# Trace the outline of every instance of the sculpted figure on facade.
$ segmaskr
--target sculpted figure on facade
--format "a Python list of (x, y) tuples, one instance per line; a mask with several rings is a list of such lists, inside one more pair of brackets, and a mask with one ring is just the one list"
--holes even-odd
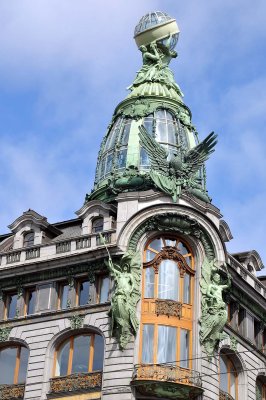
[(223, 299), (223, 292), (231, 286), (231, 279), (229, 273), (227, 275), (227, 283), (225, 284), (221, 283), (221, 279), (219, 271), (215, 264), (215, 260), (210, 261), (205, 257), (202, 268), (201, 290), (202, 296), (201, 307), (202, 315), (200, 321), (201, 325), (200, 338), (201, 344), (203, 345), (208, 356), (212, 356), (216, 347), (221, 339), (225, 338), (222, 332), (227, 319), (227, 311), (226, 304)]
[(111, 276), (114, 280), (114, 290), (111, 301), (111, 309), (109, 313), (111, 317), (111, 334), (116, 337), (122, 350), (125, 348), (130, 339), (132, 334), (135, 335), (137, 331), (139, 324), (136, 313), (136, 305), (140, 298), (140, 285), (141, 263), (140, 252), (134, 253), (125, 253), (120, 263), (113, 263), (110, 256), (107, 263)]
[(170, 45), (172, 37), (170, 34), (167, 39), (165, 39), (163, 43), (154, 41), (147, 45), (142, 45), (138, 48), (142, 53), (143, 64), (131, 86), (127, 87), (132, 91), (136, 87), (146, 82), (157, 82), (166, 85), (169, 89), (172, 88), (177, 92), (179, 96), (184, 96), (174, 79), (173, 73), (168, 66), (172, 58), (177, 58), (177, 53), (170, 49)]
[(169, 161), (169, 155), (165, 148), (160, 145), (147, 131), (143, 126), (139, 126), (139, 136), (141, 145), (148, 154), (151, 165), (150, 176), (156, 187), (171, 196), (175, 203), (180, 195), (182, 190), (191, 193), (205, 201), (209, 201), (207, 194), (203, 192), (201, 185), (197, 181), (197, 173), (213, 151), (217, 142), (216, 140), (217, 136), (213, 132), (207, 136), (204, 140), (195, 147), (181, 154), (172, 155)]

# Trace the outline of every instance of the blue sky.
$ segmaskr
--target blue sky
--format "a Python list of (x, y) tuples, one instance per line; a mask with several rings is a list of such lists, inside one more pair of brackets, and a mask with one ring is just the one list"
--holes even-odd
[(0, 233), (9, 232), (7, 226), (24, 211), (31, 208), (44, 215), (52, 222), (75, 218), (74, 212), (83, 204), (85, 193), (92, 189), (98, 149), (115, 107), (126, 95), (126, 87), (130, 85), (141, 64), (141, 56), (133, 40), (134, 28), (141, 16), (152, 10), (164, 10), (177, 19), (181, 32), (177, 49), (179, 56), (171, 65), (177, 81), (185, 95), (184, 101), (190, 108), (201, 139), (213, 130), (219, 135), (219, 142), (215, 152), (207, 164), (207, 186), (214, 205), (219, 207), (235, 238), (227, 245), (230, 252), (256, 249), (266, 264), (265, 234), (266, 218), (264, 211), (266, 203), (265, 133), (266, 107), (266, 0), (191, 0), (187, 1), (167, 0), (111, 0), (40, 0), (0, 1), (0, 138)]

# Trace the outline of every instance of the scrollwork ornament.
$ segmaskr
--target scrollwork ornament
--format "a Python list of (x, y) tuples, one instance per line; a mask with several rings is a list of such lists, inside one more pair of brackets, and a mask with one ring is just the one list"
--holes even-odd
[(70, 324), (71, 329), (81, 329), (83, 326), (84, 320), (84, 316), (82, 315), (74, 315), (69, 318)]
[(10, 333), (12, 329), (11, 327), (2, 327), (4, 328), (0, 328), (0, 342), (4, 342), (8, 340)]

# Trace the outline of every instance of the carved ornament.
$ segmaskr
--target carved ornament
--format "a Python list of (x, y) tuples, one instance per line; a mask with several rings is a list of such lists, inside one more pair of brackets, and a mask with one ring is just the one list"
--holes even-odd
[(166, 300), (156, 299), (155, 302), (155, 314), (157, 314), (157, 316), (162, 315), (172, 316), (177, 317), (180, 319), (182, 315), (182, 303), (172, 300)]

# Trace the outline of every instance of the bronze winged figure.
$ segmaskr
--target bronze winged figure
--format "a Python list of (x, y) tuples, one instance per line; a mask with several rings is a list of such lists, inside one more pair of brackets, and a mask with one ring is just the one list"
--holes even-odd
[(196, 176), (199, 170), (203, 165), (205, 161), (209, 158), (210, 154), (214, 152), (214, 148), (217, 142), (217, 136), (212, 131), (203, 141), (193, 148), (185, 152), (181, 155), (169, 155), (166, 149), (162, 146), (150, 135), (148, 133), (144, 126), (139, 126), (139, 132), (140, 144), (147, 153), (151, 164), (150, 175), (156, 187), (166, 193), (172, 196), (175, 203), (180, 194), (182, 189), (189, 191), (192, 189), (192, 193), (197, 196), (198, 193), (203, 190), (197, 181)]

